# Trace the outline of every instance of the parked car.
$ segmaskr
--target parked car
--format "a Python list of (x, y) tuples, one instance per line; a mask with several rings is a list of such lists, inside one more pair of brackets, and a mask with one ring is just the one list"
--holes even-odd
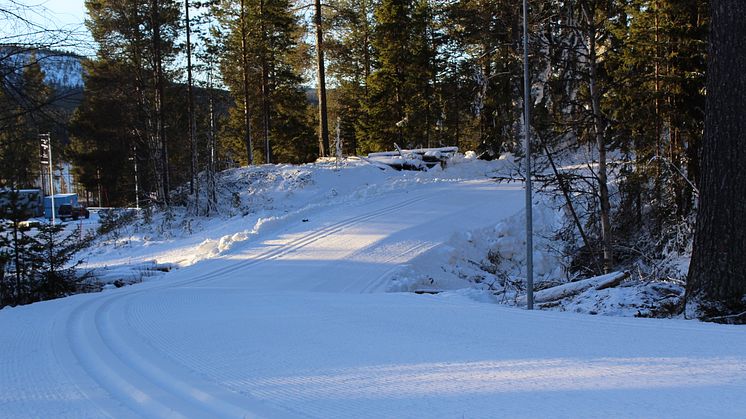
[(32, 220), (28, 220), (22, 221), (19, 223), (19, 227), (25, 230), (29, 230), (33, 228), (37, 228), (38, 229), (42, 225), (40, 221), (33, 219)]
[(82, 217), (87, 219), (90, 217), (90, 213), (88, 209), (80, 205), (62, 204), (59, 208), (57, 216), (60, 220), (70, 219), (77, 220)]

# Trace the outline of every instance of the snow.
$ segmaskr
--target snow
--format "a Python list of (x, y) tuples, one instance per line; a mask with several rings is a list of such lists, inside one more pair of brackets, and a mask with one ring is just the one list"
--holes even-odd
[(65, 54), (44, 54), (38, 57), (41, 67), (45, 74), (45, 82), (52, 84), (53, 86), (69, 88), (82, 88), (84, 84), (83, 75), (84, 77), (84, 70), (81, 57)]
[[(140, 284), (25, 306), (0, 310), (0, 404), (3, 417), (341, 417), (737, 417), (746, 415), (746, 330), (737, 327), (678, 320), (638, 319), (526, 310), (494, 304), (495, 296), (442, 269), (447, 258), (460, 262), (497, 230), (502, 249), (519, 263), (519, 229), (511, 232), (520, 215), (524, 195), (521, 183), (497, 183), (489, 177), (508, 161), (484, 162), (460, 158), (448, 169), (413, 174), (380, 169), (363, 162), (347, 162), (336, 172), (333, 165), (265, 166), (227, 172), (221, 182), (239, 190), (240, 204), (221, 208), (222, 215), (209, 219), (178, 214), (153, 215), (153, 227), (133, 225), (116, 238), (104, 238), (90, 257), (89, 266), (141, 267), (155, 262), (177, 264), (180, 268)], [(431, 295), (410, 293), (402, 269), (417, 272), (427, 268), (437, 286), (452, 284), (452, 291)], [(547, 258), (544, 278), (552, 278), (552, 259)]]
[[(64, 88), (69, 89), (82, 88), (84, 84), (84, 70), (81, 57), (69, 53), (54, 51), (40, 50), (35, 52), (37, 60), (44, 74), (45, 82), (56, 88)], [(23, 68), (32, 58), (31, 53), (25, 52), (15, 53), (8, 58), (9, 62), (8, 64), (17, 68)]]

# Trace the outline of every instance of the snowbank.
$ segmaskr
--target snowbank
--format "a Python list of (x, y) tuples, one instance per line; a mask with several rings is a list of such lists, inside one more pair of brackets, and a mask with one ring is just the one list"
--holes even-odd
[[(156, 261), (179, 269), (204, 260), (219, 257), (234, 247), (304, 219), (310, 214), (323, 208), (359, 203), (372, 202), (386, 194), (411, 191), (421, 185), (443, 182), (453, 182), (490, 177), (511, 161), (504, 160), (489, 162), (477, 160), (473, 152), (453, 157), (446, 170), (437, 166), (429, 171), (417, 172), (402, 172), (372, 164), (358, 158), (344, 159), (340, 163), (325, 161), (303, 165), (261, 165), (227, 170), (219, 174), (217, 179), (218, 201), (217, 212), (210, 216), (194, 216), (187, 208), (194, 203), (188, 200), (187, 207), (175, 207), (165, 212), (143, 211), (137, 221), (99, 239), (85, 256), (87, 261), (86, 269), (113, 270), (125, 278), (137, 277), (139, 273), (124, 274), (122, 267)], [(111, 271), (103, 276), (111, 280)], [(205, 196), (200, 196), (201, 202), (205, 203)]]

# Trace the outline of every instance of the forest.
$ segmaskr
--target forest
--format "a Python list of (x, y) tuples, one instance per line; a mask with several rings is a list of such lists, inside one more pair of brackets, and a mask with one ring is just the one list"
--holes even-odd
[[(77, 182), (92, 206), (188, 206), (193, 215), (211, 215), (217, 206), (215, 174), (230, 167), (282, 163), (301, 164), (340, 154), (352, 156), (395, 148), (452, 146), (475, 151), (480, 158), (493, 159), (507, 153), (523, 157), (523, 31), (521, 2), (503, 0), (331, 0), (323, 1), (257, 0), (86, 0), (87, 25), (96, 55), (82, 58), (82, 90), (58, 89), (45, 82), (43, 59), (76, 43), (58, 32), (40, 41), (18, 42), (9, 34), (1, 39), (0, 178), (5, 186), (16, 190), (33, 186), (39, 177), (38, 134), (50, 132), (59, 159), (70, 163)], [(703, 0), (531, 0), (528, 11), (529, 125), (533, 152), (541, 156), (533, 173), (540, 189), (562, 195), (572, 216), (566, 233), (580, 232), (575, 270), (596, 274), (643, 260), (652, 267), (669, 255), (691, 251), (702, 174), (710, 2)], [(24, 5), (14, 2), (2, 13), (7, 22), (15, 18)], [(650, 268), (650, 277), (666, 278), (667, 272)], [(579, 170), (564, 170), (568, 163), (579, 165)]]

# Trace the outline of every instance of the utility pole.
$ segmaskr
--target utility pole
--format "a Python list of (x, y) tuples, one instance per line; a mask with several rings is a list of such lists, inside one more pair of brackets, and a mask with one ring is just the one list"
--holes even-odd
[(134, 164), (134, 184), (135, 182), (134, 188), (136, 205), (136, 209), (140, 210), (139, 199), (139, 193), (138, 170), (138, 163), (137, 144), (134, 144), (133, 155), (132, 159)]
[(336, 142), (335, 146), (336, 150), (336, 170), (339, 170), (339, 165), (341, 161), (343, 153), (343, 147), (341, 135), (341, 118), (337, 115), (336, 128)]
[(49, 133), (39, 135), (40, 138), (42, 153), (45, 148), (47, 152), (46, 160), (44, 157), (46, 157), (42, 155), (42, 164), (45, 164), (44, 159), (48, 165), (49, 175), (50, 196), (51, 204), (51, 222), (53, 226), (55, 223), (55, 213), (54, 192), (53, 171), (52, 152), (51, 137)]
[(526, 240), (527, 288), (527, 309), (532, 310), (534, 305), (533, 286), (533, 231), (532, 208), (531, 156), (530, 141), (530, 99), (529, 66), (528, 37), (528, 0), (523, 0), (523, 35), (524, 69), (524, 133), (525, 163), (526, 219)]

